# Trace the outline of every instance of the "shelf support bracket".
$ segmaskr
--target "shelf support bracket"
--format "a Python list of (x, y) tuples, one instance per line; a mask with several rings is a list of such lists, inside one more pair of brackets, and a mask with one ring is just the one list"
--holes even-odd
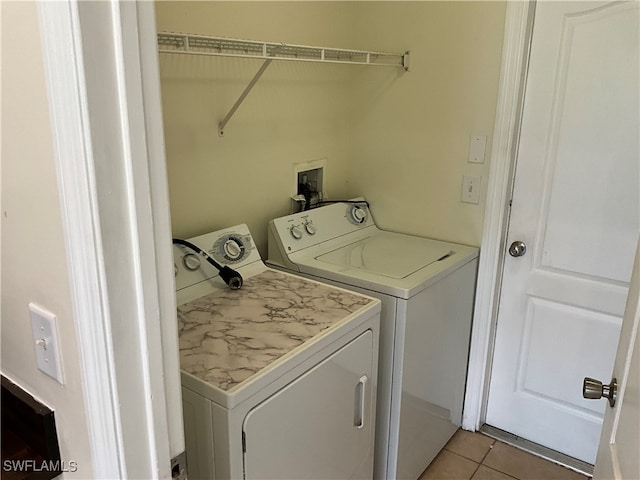
[(405, 71), (409, 71), (410, 63), (410, 53), (411, 52), (407, 51), (402, 55), (402, 65)]
[(274, 59), (267, 59), (262, 65), (227, 114), (219, 124), (218, 127), (218, 135), (222, 138), (224, 135), (224, 129), (226, 125), (232, 117), (263, 74), (267, 68), (271, 63)]

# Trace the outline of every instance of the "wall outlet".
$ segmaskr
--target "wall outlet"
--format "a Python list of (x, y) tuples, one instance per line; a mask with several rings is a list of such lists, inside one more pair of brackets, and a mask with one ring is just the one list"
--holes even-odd
[(485, 160), (485, 156), (487, 137), (485, 136), (471, 136), (469, 144), (469, 152), (468, 163), (477, 163), (482, 164)]
[(56, 316), (52, 313), (34, 303), (30, 303), (29, 308), (31, 315), (32, 329), (37, 365), (39, 370), (53, 378), (61, 384), (64, 384), (61, 363), (60, 352), (57, 333), (57, 321)]
[(481, 177), (463, 176), (462, 188), (461, 195), (461, 201), (465, 203), (476, 204), (476, 206), (479, 202), (479, 195), (480, 191)]

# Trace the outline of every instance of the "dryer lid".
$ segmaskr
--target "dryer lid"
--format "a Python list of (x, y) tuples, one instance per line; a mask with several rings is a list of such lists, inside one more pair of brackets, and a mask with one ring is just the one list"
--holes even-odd
[(455, 251), (451, 250), (451, 244), (424, 238), (389, 232), (381, 231), (373, 235), (334, 250), (315, 257), (317, 261), (348, 268), (362, 270), (385, 277), (397, 279), (402, 279), (433, 263), (453, 255)]

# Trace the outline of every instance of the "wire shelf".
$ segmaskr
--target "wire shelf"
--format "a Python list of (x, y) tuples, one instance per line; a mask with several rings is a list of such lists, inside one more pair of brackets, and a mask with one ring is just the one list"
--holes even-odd
[(266, 60), (279, 60), (350, 64), (372, 65), (398, 67), (408, 70), (409, 62), (409, 52), (400, 54), (370, 51), (351, 50), (255, 41), (185, 34), (159, 32), (158, 37), (159, 52), (169, 54), (184, 54), (252, 58)]
[(369, 51), (351, 50), (254, 41), (186, 34), (159, 32), (158, 37), (159, 53), (172, 54), (182, 54), (250, 58), (264, 60), (263, 64), (236, 101), (227, 114), (218, 124), (218, 136), (224, 136), (224, 130), (226, 125), (273, 60), (278, 60), (346, 64), (373, 65), (381, 66), (399, 67), (406, 71), (409, 69), (409, 52), (399, 54)]

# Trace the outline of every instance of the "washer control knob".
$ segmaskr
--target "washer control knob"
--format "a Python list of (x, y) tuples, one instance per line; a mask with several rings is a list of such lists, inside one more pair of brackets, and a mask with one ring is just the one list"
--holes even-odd
[(184, 265), (186, 269), (190, 271), (194, 271), (198, 269), (200, 267), (201, 261), (200, 263), (200, 258), (195, 254), (186, 254), (183, 258), (182, 260)]
[(304, 225), (306, 232), (310, 235), (315, 235), (316, 231), (317, 231), (315, 226), (310, 222), (306, 222)]
[(233, 239), (228, 239), (223, 246), (224, 254), (231, 260), (236, 260), (240, 258), (243, 252), (242, 246), (238, 244), (238, 242)]
[(293, 238), (297, 240), (301, 239), (303, 235), (303, 233), (301, 229), (297, 226), (296, 227), (295, 225), (290, 228), (290, 233)]
[(355, 223), (360, 224), (365, 223), (367, 218), (367, 214), (366, 210), (365, 210), (359, 206), (355, 205), (350, 211), (351, 217)]

